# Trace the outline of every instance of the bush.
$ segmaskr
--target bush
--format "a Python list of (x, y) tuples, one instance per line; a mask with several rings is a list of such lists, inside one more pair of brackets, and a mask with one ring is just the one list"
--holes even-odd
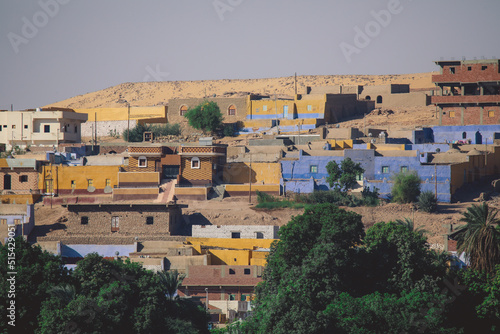
[(425, 212), (429, 213), (436, 212), (438, 208), (437, 204), (437, 200), (434, 193), (430, 191), (424, 191), (419, 195), (418, 200), (418, 205), (419, 209)]
[(379, 197), (378, 188), (374, 188), (373, 192), (368, 187), (364, 187), (363, 191), (361, 192), (364, 206), (378, 206), (379, 204)]
[(276, 202), (279, 200), (275, 198), (275, 197), (264, 192), (256, 191), (257, 197), (257, 199), (259, 204), (271, 202)]
[(391, 193), (393, 201), (399, 203), (408, 203), (415, 202), (420, 194), (420, 179), (417, 172), (413, 171), (414, 172), (400, 172), (394, 176), (394, 182)]
[(130, 140), (129, 137), (129, 133), (128, 129), (123, 132), (122, 136), (125, 141), (136, 142), (143, 142), (143, 136), (144, 132), (152, 132), (154, 137), (158, 137), (172, 135), (181, 135), (180, 124), (151, 125), (146, 125), (138, 124), (130, 130)]
[(143, 133), (149, 130), (149, 127), (143, 125), (138, 123), (135, 127), (129, 130), (127, 129), (123, 132), (122, 136), (125, 141), (134, 142), (142, 142), (143, 140)]
[(233, 137), (235, 132), (233, 124), (225, 124), (223, 128), (223, 135), (226, 137)]

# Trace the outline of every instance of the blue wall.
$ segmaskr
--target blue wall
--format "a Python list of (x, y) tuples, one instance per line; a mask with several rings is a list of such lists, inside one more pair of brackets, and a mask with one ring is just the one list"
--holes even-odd
[[(500, 125), (470, 125), (466, 126), (437, 126), (433, 127), (434, 141), (437, 143), (456, 142), (454, 141), (464, 140), (463, 134), (465, 131), (466, 137), (465, 139), (470, 139), (472, 144), (486, 144), (484, 143), (492, 144), (496, 133), (498, 137), (500, 133)], [(482, 143), (475, 139), (481, 139), (476, 137), (477, 133), (482, 140)]]
[(129, 254), (135, 252), (135, 245), (89, 245), (83, 244), (67, 245), (61, 244), (61, 257), (79, 257), (83, 258), (90, 253), (95, 252), (104, 257), (114, 257), (117, 250), (120, 256), (129, 256)]

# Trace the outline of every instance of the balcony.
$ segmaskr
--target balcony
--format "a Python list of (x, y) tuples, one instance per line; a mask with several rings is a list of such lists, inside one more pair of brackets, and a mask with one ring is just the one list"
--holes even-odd
[(451, 95), (447, 96), (431, 96), (431, 104), (474, 104), (495, 103), (500, 103), (500, 95), (456, 95), (454, 96)]

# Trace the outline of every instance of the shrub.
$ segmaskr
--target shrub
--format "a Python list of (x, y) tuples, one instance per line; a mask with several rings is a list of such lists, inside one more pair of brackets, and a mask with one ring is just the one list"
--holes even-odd
[(226, 137), (233, 137), (235, 132), (233, 124), (225, 124), (223, 127), (223, 135)]
[(127, 129), (123, 132), (122, 136), (125, 141), (134, 142), (142, 142), (143, 140), (143, 133), (149, 130), (149, 127), (138, 123), (135, 127), (129, 130)]
[(414, 172), (400, 172), (394, 176), (394, 182), (391, 193), (393, 201), (399, 203), (408, 203), (415, 202), (420, 194), (420, 179), (417, 172), (413, 171)]
[(153, 125), (149, 127), (149, 131), (153, 133), (155, 137), (166, 136), (172, 135), (177, 136), (181, 134), (180, 125), (178, 124), (166, 124), (162, 125)]
[(430, 191), (424, 191), (419, 195), (418, 200), (418, 205), (419, 209), (425, 212), (429, 213), (436, 212), (438, 208), (437, 204), (437, 200), (434, 193)]
[(259, 205), (260, 204), (270, 202), (275, 202), (278, 200), (274, 197), (264, 192), (261, 192), (257, 190), (256, 192)]
[(379, 197), (378, 188), (374, 188), (372, 192), (368, 187), (364, 187), (363, 191), (361, 192), (364, 206), (378, 206), (379, 202)]

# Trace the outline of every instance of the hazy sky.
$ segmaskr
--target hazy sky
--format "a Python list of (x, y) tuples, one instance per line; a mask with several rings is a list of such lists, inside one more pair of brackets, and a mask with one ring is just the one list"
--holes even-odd
[(500, 4), (498, 0), (276, 0), (23, 0), (2, 0), (0, 6), (0, 109), (9, 109), (12, 103), (15, 109), (32, 108), (101, 89), (125, 82), (259, 78), (312, 74), (394, 74), (424, 72), (438, 70), (433, 61), (442, 58), (468, 59), (500, 57), (499, 21)]

